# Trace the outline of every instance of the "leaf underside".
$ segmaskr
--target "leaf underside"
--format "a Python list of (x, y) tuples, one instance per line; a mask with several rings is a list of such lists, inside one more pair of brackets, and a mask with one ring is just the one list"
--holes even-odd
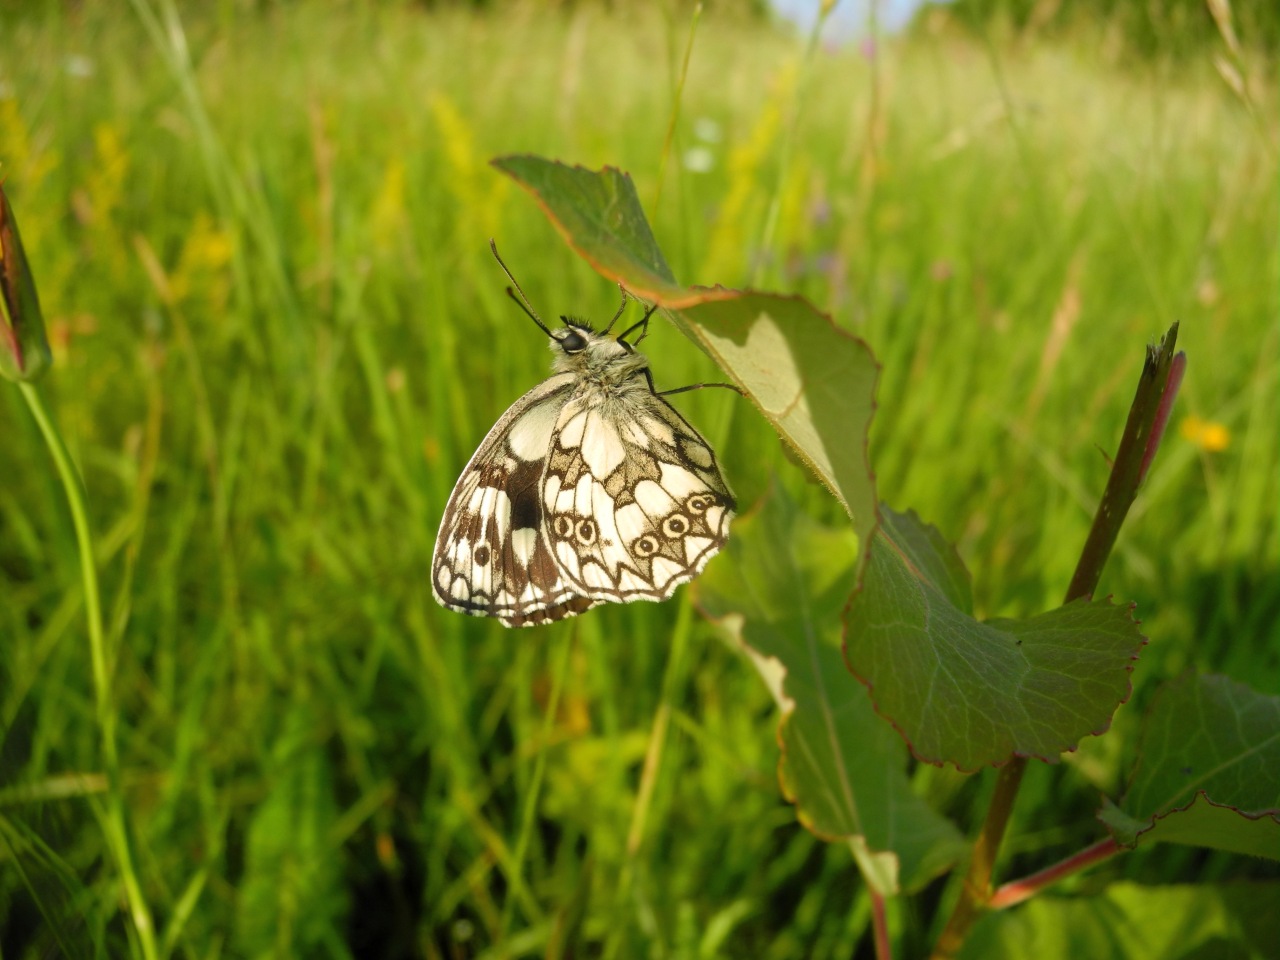
[(749, 655), (781, 706), (779, 778), (802, 823), (819, 837), (849, 842), (869, 881), (884, 895), (917, 888), (963, 856), (964, 840), (953, 824), (936, 813), (912, 789), (906, 774), (907, 752), (900, 738), (874, 712), (862, 686), (844, 667), (840, 650), (841, 618), (857, 554), (855, 538), (847, 531), (824, 528), (805, 516), (778, 490), (754, 513), (740, 520), (725, 550), (730, 560), (710, 567), (694, 587), (698, 604), (707, 615), (722, 621)]

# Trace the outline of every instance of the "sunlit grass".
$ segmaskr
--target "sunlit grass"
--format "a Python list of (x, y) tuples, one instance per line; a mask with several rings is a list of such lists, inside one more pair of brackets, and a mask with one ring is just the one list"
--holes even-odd
[[(778, 796), (771, 702), (753, 672), (677, 601), (600, 610), (552, 629), (517, 632), (444, 612), (431, 601), (426, 577), (437, 521), (457, 473), (492, 421), (548, 369), (543, 339), (507, 300), (486, 244), (492, 236), (541, 313), (608, 317), (618, 294), (565, 250), (529, 198), (484, 164), (491, 155), (522, 151), (632, 171), (643, 199), (653, 196), (686, 22), (518, 11), (487, 17), (303, 5), (187, 21), (192, 70), (166, 63), (136, 17), (85, 9), (12, 24), (0, 49), (0, 174), (21, 217), (57, 358), (46, 387), (85, 478), (102, 571), (125, 779), (140, 874), (165, 944), (181, 955), (342, 952), (337, 944), (421, 944), (544, 954), (548, 943), (589, 941), (589, 952), (628, 957), (658, 943), (671, 955), (849, 956), (867, 921), (848, 854), (811, 839)], [(884, 365), (873, 448), (881, 496), (923, 514), (960, 543), (983, 615), (1032, 612), (1061, 600), (1149, 341), (1178, 319), (1190, 363), (1179, 413), (1102, 588), (1139, 606), (1152, 641), (1135, 673), (1136, 701), (1183, 668), (1220, 669), (1274, 692), (1277, 577), (1277, 188), (1274, 123), (1263, 131), (1207, 64), (1102, 66), (1083, 43), (997, 55), (946, 35), (821, 51), (805, 65), (798, 40), (708, 15), (700, 26), (654, 231), (681, 280), (802, 292), (870, 342)], [(0, 391), (0, 587), (2, 782), (0, 828), (32, 879), (4, 874), (12, 930), (46, 910), (84, 918), (62, 935), (130, 949), (94, 811), (102, 786), (72, 530), (33, 425), (11, 391)], [(1093, 833), (1094, 781), (1114, 791), (1122, 751), (1098, 740), (1074, 767), (1032, 772), (1023, 798), (1028, 854), (1064, 852)], [(714, 443), (745, 506), (776, 482), (805, 486), (749, 405), (722, 391), (698, 391), (677, 403)], [(645, 343), (661, 387), (716, 378), (707, 359), (663, 325)], [(931, 770), (927, 787), (964, 816), (975, 787)], [(823, 492), (810, 489), (809, 507), (839, 518)], [(784, 136), (795, 146), (780, 184), (777, 160)], [(766, 217), (779, 190), (778, 219), (765, 249)]]

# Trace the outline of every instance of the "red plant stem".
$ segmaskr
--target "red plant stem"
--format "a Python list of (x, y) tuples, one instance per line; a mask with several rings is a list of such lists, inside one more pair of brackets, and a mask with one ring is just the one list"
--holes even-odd
[(1168, 409), (1161, 410), (1162, 400), (1167, 396), (1171, 404), (1185, 368), (1185, 358), (1178, 364), (1175, 383), (1171, 383), (1174, 361), (1174, 348), (1178, 327), (1175, 322), (1159, 346), (1148, 348), (1148, 353), (1108, 482), (1065, 598), (1065, 602), (1092, 596), (1128, 511), (1136, 497), (1140, 483), (1155, 454), (1160, 437), (1155, 428), (1162, 415), (1161, 433), (1168, 418)]
[(1064, 878), (1080, 872), (1118, 853), (1122, 849), (1113, 837), (1107, 837), (1052, 866), (1023, 878), (1001, 885), (990, 898), (987, 907), (992, 910), (1002, 910), (1022, 902), (1052, 884)]
[(871, 900), (873, 932), (874, 938), (876, 960), (892, 960), (892, 953), (891, 944), (888, 932), (884, 896), (873, 889), (870, 892)]
[[(1173, 355), (1178, 329), (1176, 322), (1157, 346), (1149, 347), (1139, 383), (1106, 487), (1063, 603), (1092, 596), (1143, 477), (1155, 454), (1185, 367), (1185, 357)], [(973, 924), (990, 908), (993, 896), (991, 882), (995, 862), (1027, 763), (1026, 757), (1015, 757), (1001, 767), (988, 812), (974, 849), (958, 901), (932, 953), (935, 960), (947, 960), (957, 955)]]

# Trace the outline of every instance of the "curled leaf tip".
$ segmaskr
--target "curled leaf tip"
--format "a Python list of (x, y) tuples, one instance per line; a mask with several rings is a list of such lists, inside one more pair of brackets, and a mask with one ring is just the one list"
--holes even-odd
[(1185, 352), (1179, 351), (1172, 359), (1144, 453), (1139, 473), (1138, 481), (1139, 485), (1143, 482), (1149, 468), (1155, 457), (1168, 424), (1172, 409), (1185, 373), (1187, 361)]
[(30, 381), (36, 379), (48, 366), (51, 358), (35, 286), (24, 253), (15, 217), (0, 182), (0, 374), (13, 381)]

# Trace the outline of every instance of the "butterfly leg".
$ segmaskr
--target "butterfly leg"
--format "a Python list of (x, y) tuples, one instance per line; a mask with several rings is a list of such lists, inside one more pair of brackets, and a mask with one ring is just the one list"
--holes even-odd
[(663, 397), (699, 389), (711, 387), (716, 387), (730, 389), (744, 397), (748, 394), (741, 388), (736, 385), (724, 382), (698, 383), (659, 392), (654, 385), (651, 371), (646, 368), (643, 372), (650, 388), (651, 392), (657, 396)]
[(637, 345), (647, 336), (650, 318), (659, 306), (655, 303), (648, 308), (641, 320), (634, 324), (621, 334), (617, 339), (623, 342), (634, 330), (642, 328), (642, 332), (633, 345)]
[[(653, 391), (656, 395), (664, 397), (676, 394), (704, 388), (713, 387), (724, 388), (732, 390), (745, 398), (747, 395), (746, 391), (734, 384), (722, 382), (712, 382), (710, 383), (698, 383), (659, 392), (655, 390)], [(652, 390), (653, 384), (650, 376), (650, 386)]]

